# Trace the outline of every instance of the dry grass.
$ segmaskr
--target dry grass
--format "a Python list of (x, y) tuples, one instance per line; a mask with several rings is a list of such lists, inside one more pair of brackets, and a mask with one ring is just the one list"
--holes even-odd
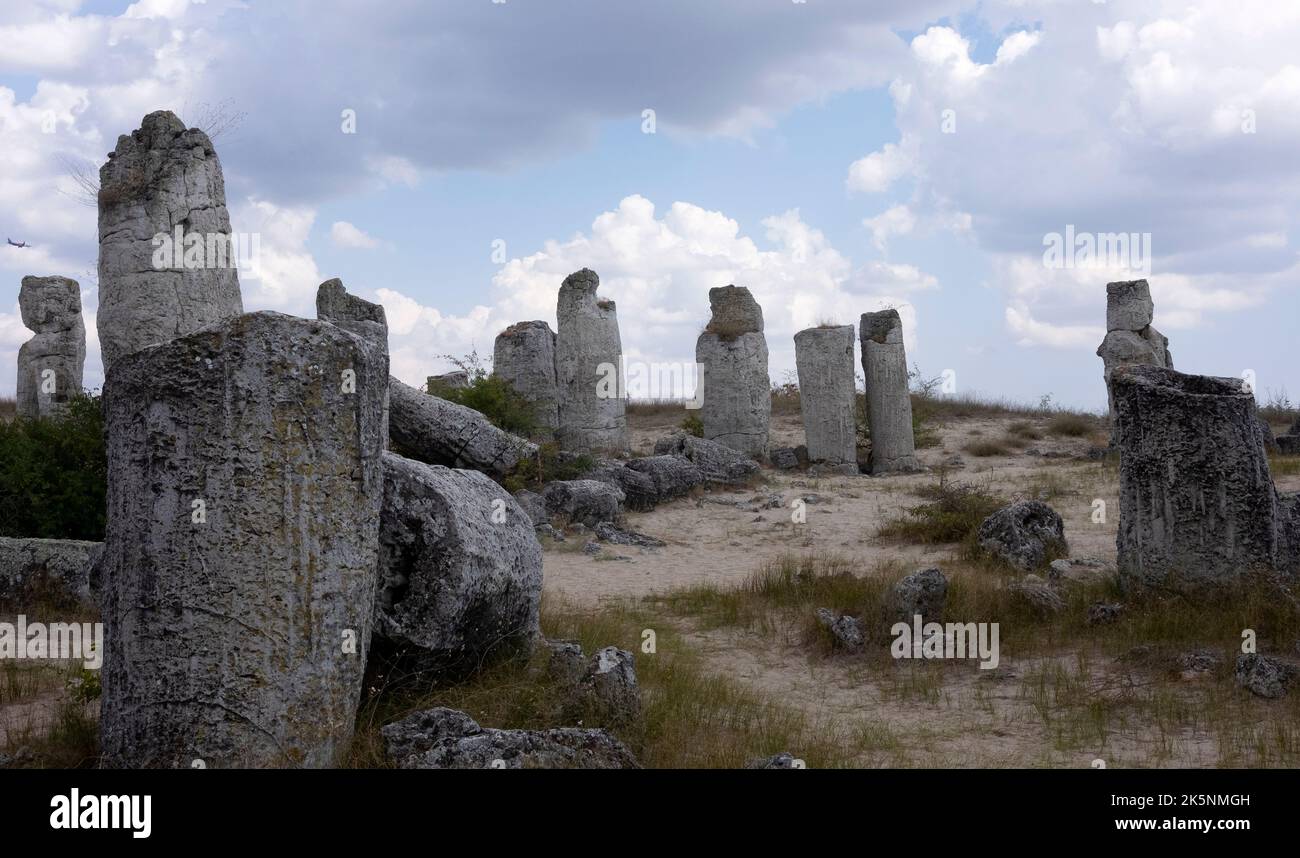
[(962, 448), (964, 452), (976, 457), (989, 457), (1010, 455), (1013, 451), (1012, 445), (1005, 439), (989, 439), (981, 438), (967, 444)]
[(1099, 429), (1099, 422), (1097, 418), (1087, 415), (1072, 413), (1060, 413), (1053, 416), (1048, 422), (1047, 429), (1048, 434), (1056, 436), (1077, 437), (1084, 437)]
[(929, 502), (905, 509), (901, 515), (885, 522), (877, 532), (878, 537), (885, 540), (928, 545), (969, 543), (985, 518), (1006, 504), (1005, 500), (974, 486), (941, 478), (939, 482), (916, 492)]

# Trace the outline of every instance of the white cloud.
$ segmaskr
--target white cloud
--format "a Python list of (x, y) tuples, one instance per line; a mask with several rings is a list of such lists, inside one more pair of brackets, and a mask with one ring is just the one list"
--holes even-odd
[(897, 180), (910, 172), (914, 164), (915, 154), (909, 140), (905, 137), (899, 144), (887, 143), (881, 150), (872, 153), (850, 164), (847, 183), (849, 190), (867, 193), (878, 193), (886, 191)]
[(903, 204), (892, 207), (874, 217), (864, 219), (863, 224), (872, 234), (873, 245), (882, 252), (886, 252), (889, 239), (896, 236), (907, 235), (913, 230), (916, 224), (915, 217), (907, 205)]
[(330, 237), (335, 246), (343, 248), (362, 249), (373, 249), (380, 246), (380, 242), (348, 221), (336, 221), (331, 226)]

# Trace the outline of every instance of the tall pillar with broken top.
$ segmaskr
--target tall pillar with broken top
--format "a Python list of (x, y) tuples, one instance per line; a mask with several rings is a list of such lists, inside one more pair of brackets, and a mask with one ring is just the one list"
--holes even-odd
[(79, 285), (76, 281), (60, 276), (43, 277), (27, 276), (21, 280), (19, 299), (22, 322), (36, 334), (19, 348), (17, 359), (16, 399), (18, 416), (29, 418), (56, 416), (72, 397), (81, 393), (86, 346)]
[(871, 443), (869, 472), (873, 474), (916, 471), (921, 467), (916, 459), (907, 366), (901, 319), (895, 308), (862, 314), (860, 323), (861, 357), (865, 380), (866, 409)]
[(856, 464), (856, 397), (854, 371), (854, 329), (852, 325), (814, 327), (799, 332), (794, 336), (802, 419), (804, 427), (809, 461), (835, 464)]
[(711, 319), (696, 341), (696, 360), (702, 369), (703, 394), (700, 415), (704, 437), (756, 458), (766, 457), (769, 441), (771, 405), (771, 386), (768, 371), (768, 354), (762, 310), (748, 288), (729, 285), (709, 290)]
[(615, 303), (611, 300), (598, 297), (599, 278), (596, 272), (585, 268), (568, 276), (561, 285), (557, 302), (556, 369), (559, 426), (556, 436), (561, 449), (577, 451), (621, 451), (627, 449), (627, 435), (621, 341)]

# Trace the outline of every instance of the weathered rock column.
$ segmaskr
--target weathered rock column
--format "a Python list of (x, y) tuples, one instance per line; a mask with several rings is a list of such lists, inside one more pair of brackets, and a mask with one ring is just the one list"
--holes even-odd
[(99, 211), (99, 305), (96, 318), (105, 371), (121, 356), (199, 329), (242, 312), (236, 262), (220, 164), (208, 135), (197, 129), (189, 129), (169, 110), (145, 115), (140, 129), (122, 136), (100, 172)]
[[(389, 354), (386, 315), (382, 306), (347, 293), (341, 279), (333, 278), (319, 285), (316, 299), (317, 317), (365, 338), (381, 351), (387, 364)], [(381, 425), (381, 436), (386, 449), (389, 439), (389, 386), (384, 383)]]
[(593, 270), (583, 269), (568, 276), (560, 287), (557, 306), (556, 369), (559, 427), (556, 436), (561, 448), (569, 450), (624, 450), (628, 446), (621, 358), (622, 352), (615, 302), (597, 297), (599, 278)]
[(895, 309), (862, 314), (860, 322), (861, 357), (865, 380), (866, 410), (870, 433), (871, 449), (869, 470), (873, 474), (916, 470), (920, 468), (915, 453), (908, 374), (901, 319)]
[(702, 368), (703, 401), (699, 412), (705, 438), (757, 458), (766, 456), (769, 440), (771, 404), (771, 386), (768, 371), (768, 355), (762, 311), (747, 287), (729, 286), (709, 289), (711, 320), (697, 340), (696, 361)]
[(73, 396), (81, 392), (86, 345), (79, 286), (76, 281), (63, 277), (41, 277), (29, 276), (22, 279), (19, 296), (20, 312), (24, 325), (35, 332), (35, 336), (20, 347), (17, 360), (17, 416), (31, 418), (56, 415)]
[(1120, 454), (1120, 518), (1117, 543), (1120, 580), (1126, 585), (1190, 587), (1228, 583), (1253, 569), (1272, 567), (1277, 559), (1277, 499), (1262, 441), (1253, 392), (1245, 391), (1240, 379), (1187, 375), (1156, 366), (1120, 366), (1110, 375), (1116, 410), (1116, 441)]
[[(1134, 281), (1120, 281), (1107, 284), (1107, 334), (1095, 353), (1103, 360), (1104, 370), (1103, 378), (1107, 384), (1109, 407), (1112, 425), (1115, 419), (1115, 405), (1113, 395), (1110, 391), (1111, 373), (1120, 366), (1147, 365), (1173, 369), (1173, 360), (1168, 348), (1168, 339), (1152, 326), (1154, 308), (1148, 282), (1143, 279)], [(1112, 444), (1115, 432), (1112, 428)]]
[(839, 464), (856, 464), (856, 415), (854, 364), (854, 329), (852, 325), (809, 328), (794, 336), (801, 409), (809, 460)]
[(553, 435), (559, 426), (558, 392), (556, 382), (556, 336), (544, 321), (518, 322), (497, 335), (494, 347), (493, 373), (510, 384), (513, 389), (532, 404), (538, 428), (547, 436)]
[(99, 579), (106, 636), (101, 719), (103, 760), (113, 767), (188, 767), (199, 758), (209, 767), (336, 765), (351, 737), (370, 635), (377, 578), (378, 536), (383, 490), (380, 425), (387, 360), (371, 343), (331, 324), (264, 312), (240, 316), (209, 328), (120, 358), (109, 370), (104, 396), (108, 443), (108, 525)]

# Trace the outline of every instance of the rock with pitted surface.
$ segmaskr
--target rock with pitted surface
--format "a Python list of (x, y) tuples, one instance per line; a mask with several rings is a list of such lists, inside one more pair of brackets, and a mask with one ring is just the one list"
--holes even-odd
[(590, 527), (602, 522), (617, 522), (621, 517), (625, 495), (616, 485), (591, 479), (580, 480), (554, 481), (545, 486), (542, 493), (549, 514)]
[[(387, 356), (388, 352), (388, 332), (384, 307), (348, 293), (340, 279), (335, 278), (326, 281), (319, 286), (316, 299), (317, 317), (369, 340)], [(389, 392), (386, 380), (383, 395), (382, 436), (387, 447), (389, 428)]]
[(912, 623), (915, 616), (920, 615), (924, 623), (943, 621), (948, 585), (946, 577), (939, 568), (932, 567), (909, 574), (892, 586), (887, 603), (886, 614), (887, 624), (898, 622)]
[(1243, 654), (1238, 656), (1234, 672), (1237, 683), (1257, 696), (1269, 699), (1280, 699), (1286, 695), (1297, 674), (1296, 669), (1291, 665), (1275, 658), (1258, 654)]
[(756, 461), (720, 443), (693, 436), (680, 431), (657, 440), (654, 449), (655, 456), (678, 456), (686, 459), (694, 465), (705, 483), (724, 485), (744, 485), (749, 483), (759, 474), (760, 466)]
[(1258, 424), (1255, 396), (1238, 379), (1190, 375), (1152, 366), (1128, 366), (1114, 371), (1111, 380), (1116, 409), (1115, 438), (1120, 454), (1120, 516), (1117, 541), (1119, 575), (1122, 585), (1184, 588), (1230, 584), (1251, 571), (1289, 566), (1275, 491)]
[[(1115, 419), (1114, 392), (1110, 389), (1111, 375), (1121, 366), (1148, 365), (1173, 369), (1173, 360), (1168, 348), (1168, 339), (1152, 326), (1154, 308), (1148, 282), (1144, 280), (1107, 283), (1107, 334), (1095, 353), (1103, 359), (1104, 371), (1103, 376), (1108, 388), (1109, 413), (1113, 424)], [(1115, 440), (1112, 430), (1112, 446)]]
[(537, 638), (542, 578), (542, 553), (530, 516), (506, 491), (482, 473), (430, 465), (384, 453), (384, 497), (379, 536), (379, 573), (374, 603), (376, 648), (430, 677), (451, 681), (462, 679), (495, 660), (529, 651)]
[(525, 321), (514, 324), (497, 335), (494, 346), (493, 374), (505, 381), (522, 397), (531, 404), (537, 428), (548, 438), (559, 428), (559, 400), (556, 378), (556, 336), (545, 321)]
[(102, 553), (103, 543), (90, 541), (0, 537), (0, 606), (18, 609), (40, 605), (60, 609), (95, 605), (90, 572)]
[(622, 349), (615, 302), (597, 297), (599, 278), (596, 272), (585, 268), (568, 276), (559, 289), (555, 349), (555, 374), (558, 408), (557, 442), (565, 450), (585, 451), (602, 450), (621, 451), (627, 448), (627, 429), (622, 374)]
[(1065, 537), (1063, 520), (1050, 506), (1039, 501), (1023, 500), (1008, 505), (988, 516), (981, 525), (977, 533), (978, 542), (981, 548), (992, 556), (1023, 572), (1031, 572), (1041, 569), (1053, 559), (1069, 551)]
[(704, 437), (757, 459), (766, 456), (770, 433), (771, 390), (768, 372), (768, 349), (763, 330), (762, 311), (747, 288), (732, 286), (710, 289), (711, 320), (697, 340), (696, 361), (702, 368), (701, 389), (703, 396), (700, 414)]
[(876, 474), (916, 471), (922, 469), (916, 458), (906, 356), (901, 319), (895, 309), (862, 314), (860, 322), (861, 359), (864, 372), (866, 409), (871, 442), (869, 473)]
[(848, 615), (838, 615), (833, 611), (827, 608), (819, 608), (816, 612), (816, 617), (819, 623), (831, 636), (834, 648), (856, 653), (862, 649), (865, 643), (865, 635), (861, 624), (858, 619)]
[(497, 428), (478, 411), (420, 391), (392, 378), (389, 382), (389, 432), (393, 444), (404, 453), (426, 463), (476, 470), (500, 476), (507, 474), (523, 459), (537, 455), (537, 445)]
[(74, 395), (81, 394), (86, 345), (79, 286), (76, 281), (63, 277), (28, 277), (23, 278), (20, 285), (19, 302), (22, 322), (36, 334), (21, 346), (17, 355), (16, 410), (18, 416), (27, 418), (50, 417), (59, 414)]
[(158, 111), (145, 116), (139, 129), (121, 137), (101, 170), (98, 195), (99, 301), (96, 319), (105, 372), (120, 358), (152, 344), (163, 343), (240, 314), (243, 310), (235, 261), (242, 254), (232, 241), (221, 166), (208, 135), (196, 128), (187, 128), (171, 111)]
[(852, 464), (856, 473), (856, 398), (854, 364), (854, 329), (852, 325), (814, 327), (801, 331), (794, 336), (802, 420), (807, 441), (808, 459), (833, 464)]
[[(111, 767), (188, 767), (199, 758), (209, 767), (334, 766), (349, 746), (360, 694), (372, 620), (383, 487), (381, 413), (387, 359), (371, 342), (326, 322), (262, 311), (235, 317), (200, 331), (124, 355), (110, 366), (103, 396), (107, 441), (107, 531), (98, 573), (105, 638), (101, 724), (103, 763)], [(355, 390), (339, 384), (347, 373), (355, 375)]]
[(1008, 585), (1008, 589), (1015, 598), (1039, 616), (1051, 616), (1061, 613), (1066, 607), (1065, 599), (1043, 578), (1031, 574)]
[(625, 494), (624, 505), (626, 509), (643, 512), (653, 510), (659, 501), (659, 495), (653, 480), (649, 475), (630, 468), (623, 463), (615, 460), (602, 459), (597, 461), (594, 467), (582, 474), (583, 478), (607, 483), (620, 489)]
[(504, 730), (484, 728), (463, 712), (444, 708), (436, 708), (417, 712), (381, 729), (387, 754), (400, 769), (479, 769), (490, 768), (531, 769), (623, 769), (641, 768), (628, 749), (608, 731), (601, 729), (557, 728), (542, 730)]
[(704, 476), (696, 465), (684, 456), (672, 455), (657, 455), (630, 460), (627, 464), (628, 469), (647, 475), (653, 483), (657, 502), (661, 503), (685, 496), (704, 481)]

